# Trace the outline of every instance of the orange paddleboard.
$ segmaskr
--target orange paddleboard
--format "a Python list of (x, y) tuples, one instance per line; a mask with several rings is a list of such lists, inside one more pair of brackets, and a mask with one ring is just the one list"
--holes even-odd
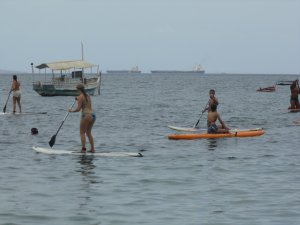
[(245, 130), (227, 133), (218, 133), (214, 134), (202, 133), (194, 133), (176, 134), (172, 134), (167, 137), (170, 139), (176, 140), (187, 139), (204, 139), (219, 138), (238, 137), (249, 137), (260, 136), (264, 134), (265, 133), (264, 130), (252, 130), (248, 129), (250, 130)]

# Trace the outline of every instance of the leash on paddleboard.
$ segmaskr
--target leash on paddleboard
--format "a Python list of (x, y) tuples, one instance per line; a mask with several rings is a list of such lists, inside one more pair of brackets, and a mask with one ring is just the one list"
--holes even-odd
[[(50, 147), (52, 148), (55, 143), (56, 137), (59, 131), (63, 125), (70, 112), (68, 111), (65, 116), (57, 131), (55, 135), (52, 136), (49, 142)], [(74, 105), (75, 104), (77, 99), (75, 97), (75, 100), (73, 104), (72, 104), (70, 108), (72, 109)]]
[(11, 89), (10, 91), (7, 98), (5, 105), (3, 109), (3, 113), (7, 112), (6, 111), (7, 104), (11, 93), (12, 91)]
[(198, 120), (193, 127), (194, 128), (196, 128), (198, 125), (200, 121), (200, 120), (202, 117), (204, 113), (207, 106), (208, 106), (210, 99), (206, 104), (203, 110), (202, 111), (202, 112)]

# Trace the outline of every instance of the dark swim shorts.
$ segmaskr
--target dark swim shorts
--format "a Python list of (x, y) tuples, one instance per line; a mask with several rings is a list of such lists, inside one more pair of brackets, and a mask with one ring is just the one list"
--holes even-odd
[(218, 129), (217, 125), (216, 124), (212, 124), (212, 125), (208, 127), (207, 133), (211, 134), (216, 133), (217, 133)]

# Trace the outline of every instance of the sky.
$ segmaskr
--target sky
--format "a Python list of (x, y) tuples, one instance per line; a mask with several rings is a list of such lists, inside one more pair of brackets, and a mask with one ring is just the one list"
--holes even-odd
[(98, 64), (103, 72), (110, 69), (130, 69), (134, 66), (138, 66), (143, 72), (165, 69), (190, 70), (197, 64), (201, 64), (208, 73), (248, 73), (277, 74), (300, 74), (300, 0), (25, 0), (0, 0), (0, 69), (18, 71), (31, 72), (31, 61), (36, 65), (47, 62), (81, 59), (81, 41), (84, 47), (84, 59), (92, 63)]

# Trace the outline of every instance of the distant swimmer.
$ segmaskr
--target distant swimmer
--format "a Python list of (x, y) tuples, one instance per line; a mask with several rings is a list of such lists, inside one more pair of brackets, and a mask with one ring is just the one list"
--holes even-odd
[(34, 135), (38, 134), (38, 129), (36, 128), (31, 128), (31, 134)]
[(207, 112), (211, 111), (211, 106), (214, 105), (218, 106), (219, 103), (217, 97), (215, 95), (215, 91), (216, 90), (212, 89), (210, 90), (209, 91), (209, 100), (207, 104), (207, 107), (201, 112), (204, 113), (205, 111), (209, 111)]
[[(211, 134), (214, 133), (229, 133), (229, 129), (226, 125), (222, 120), (218, 112), (217, 111), (217, 105), (214, 104), (210, 106), (210, 111), (208, 112), (207, 121), (207, 133)], [(218, 119), (220, 123), (221, 125), (218, 126), (216, 123)]]
[(299, 86), (298, 79), (294, 81), (293, 82), (290, 87), (291, 94), (290, 99), (290, 105), (289, 109), (300, 109), (300, 107), (298, 95), (300, 92)]
[(94, 145), (94, 140), (91, 131), (93, 126), (96, 119), (96, 116), (92, 109), (92, 104), (90, 96), (86, 93), (85, 89), (83, 84), (78, 84), (76, 88), (79, 91), (80, 95), (76, 98), (78, 103), (77, 108), (73, 110), (69, 108), (69, 112), (77, 112), (81, 111), (82, 112), (81, 116), (80, 125), (80, 135), (82, 146), (82, 152), (86, 152), (86, 136), (88, 137), (90, 144), (90, 148), (91, 146), (90, 152), (95, 152)]
[(11, 89), (13, 92), (13, 113), (17, 112), (16, 111), (16, 104), (18, 104), (19, 109), (20, 113), (22, 112), (21, 108), (21, 104), (20, 102), (21, 98), (20, 83), (17, 79), (17, 76), (15, 75), (13, 75), (13, 79)]

